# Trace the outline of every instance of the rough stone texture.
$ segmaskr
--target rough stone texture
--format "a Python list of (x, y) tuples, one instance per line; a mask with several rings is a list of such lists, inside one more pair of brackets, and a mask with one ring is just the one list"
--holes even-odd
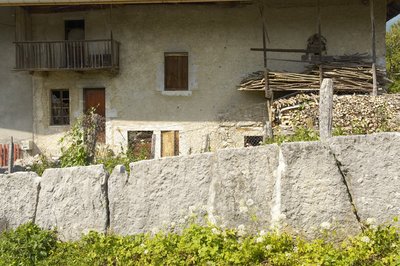
[(281, 182), (281, 213), (285, 216), (288, 229), (307, 236), (312, 236), (320, 230), (321, 223), (327, 222), (339, 229), (345, 229), (347, 233), (354, 232), (359, 228), (346, 187), (333, 155), (327, 146), (319, 142), (289, 143), (281, 146), (283, 159), (280, 162), (285, 164)]
[(130, 176), (112, 175), (110, 179), (110, 189), (109, 193), (110, 205), (110, 227), (113, 232), (124, 234), (132, 234), (141, 232), (158, 230), (169, 226), (173, 222), (177, 224), (190, 215), (189, 209), (200, 209), (207, 205), (208, 198), (213, 168), (214, 154), (202, 154), (193, 156), (168, 158), (150, 161), (144, 161), (131, 164), (131, 171)]
[(10, 228), (14, 228), (20, 225), (31, 221), (34, 222), (38, 194), (40, 187), (40, 178), (36, 173), (28, 172), (17, 173), (6, 175), (0, 175), (0, 232), (5, 229)]
[[(276, 170), (278, 165), (279, 146), (275, 145), (270, 145), (261, 147), (253, 148), (222, 150), (217, 153), (217, 161), (215, 173), (213, 177), (209, 202), (213, 208), (217, 217), (216, 222), (233, 228), (243, 223), (249, 229), (261, 229), (261, 227), (268, 227), (271, 219), (271, 209), (270, 203), (272, 199), (274, 187)], [(220, 216), (220, 221), (217, 220)]]
[(364, 221), (369, 218), (374, 218), (381, 223), (391, 221), (394, 217), (399, 216), (400, 212), (400, 133), (383, 133), (363, 136), (339, 137), (332, 139), (330, 146), (337, 159), (341, 163), (341, 168), (345, 175), (358, 213), (360, 217)]
[(45, 171), (42, 177), (41, 189), (38, 204), (36, 221), (39, 226), (46, 228), (51, 228), (56, 227), (62, 240), (71, 240), (78, 239), (81, 235), (93, 230), (100, 232), (105, 232), (107, 225), (107, 182), (108, 176), (102, 165), (95, 165), (86, 167), (76, 167), (60, 169), (49, 169)]

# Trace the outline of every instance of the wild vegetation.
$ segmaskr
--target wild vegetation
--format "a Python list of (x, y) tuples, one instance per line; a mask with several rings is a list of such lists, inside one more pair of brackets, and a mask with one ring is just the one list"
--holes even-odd
[(44, 230), (33, 224), (29, 223), (21, 226), (14, 230), (7, 231), (0, 234), (0, 265), (175, 265), (327, 265), (400, 265), (400, 232), (398, 228), (389, 225), (379, 226), (368, 226), (363, 233), (354, 237), (349, 237), (342, 241), (333, 241), (334, 232), (328, 230), (326, 224), (321, 224), (321, 237), (313, 240), (308, 240), (275, 231), (261, 231), (255, 234), (247, 234), (244, 226), (240, 226), (236, 229), (224, 229), (210, 225), (202, 226), (195, 224), (190, 224), (179, 234), (174, 231), (175, 227), (171, 225), (169, 229), (152, 234), (144, 234), (129, 236), (120, 236), (113, 234), (103, 234), (92, 232), (77, 241), (65, 242), (58, 240), (56, 231)]
[(386, 35), (386, 48), (387, 46), (386, 55), (387, 72), (389, 79), (393, 80), (393, 84), (390, 86), (389, 91), (391, 93), (400, 93), (400, 45), (399, 47), (400, 39), (400, 21), (392, 26), (390, 30)]

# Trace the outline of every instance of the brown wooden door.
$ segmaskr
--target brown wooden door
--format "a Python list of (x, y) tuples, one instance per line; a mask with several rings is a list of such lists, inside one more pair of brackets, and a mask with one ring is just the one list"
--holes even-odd
[(103, 88), (97, 88), (95, 89), (84, 89), (84, 112), (87, 113), (91, 108), (95, 108), (95, 113), (100, 115), (103, 118), (101, 122), (101, 131), (98, 138), (98, 142), (105, 143), (105, 93), (105, 89)]

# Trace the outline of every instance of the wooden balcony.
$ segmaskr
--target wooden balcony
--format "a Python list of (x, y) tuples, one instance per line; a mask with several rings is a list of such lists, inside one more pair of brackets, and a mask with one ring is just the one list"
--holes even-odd
[(110, 39), (108, 40), (94, 40), (72, 41), (29, 41), (15, 42), (16, 50), (16, 70), (33, 71), (79, 71), (102, 70), (118, 71), (119, 65), (119, 42)]

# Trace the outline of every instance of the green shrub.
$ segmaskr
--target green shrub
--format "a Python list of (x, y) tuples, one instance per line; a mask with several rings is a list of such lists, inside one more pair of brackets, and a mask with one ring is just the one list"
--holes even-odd
[(31, 223), (29, 223), (16, 228), (18, 229), (3, 232), (0, 236), (0, 265), (34, 265), (50, 256), (51, 251), (56, 247), (57, 239), (55, 231), (42, 230), (37, 226)]
[(281, 144), (285, 142), (291, 142), (312, 141), (318, 141), (319, 139), (319, 134), (313, 129), (302, 127), (300, 127), (295, 130), (294, 134), (290, 135), (283, 135), (279, 134), (273, 137), (273, 138), (266, 141), (266, 144), (270, 144), (274, 143)]
[(53, 161), (45, 155), (43, 154), (41, 154), (38, 162), (35, 162), (29, 167), (29, 171), (35, 172), (40, 176), (42, 176), (43, 173), (46, 169), (51, 168), (56, 168), (60, 166), (56, 163), (58, 162)]
[(223, 229), (213, 226), (203, 226), (192, 224), (182, 230), (180, 234), (174, 232), (173, 226), (167, 231), (154, 234), (142, 234), (131, 236), (120, 236), (112, 234), (103, 234), (91, 232), (80, 240), (72, 242), (57, 242), (55, 232), (40, 229), (32, 224), (27, 224), (0, 235), (0, 265), (98, 265), (232, 265), (361, 265), (400, 265), (400, 236), (398, 228), (388, 225), (366, 228), (364, 232), (357, 236), (340, 241), (336, 238), (334, 232), (324, 232), (319, 239), (307, 240), (284, 233), (262, 231), (256, 234), (246, 234), (243, 228), (233, 229)]

